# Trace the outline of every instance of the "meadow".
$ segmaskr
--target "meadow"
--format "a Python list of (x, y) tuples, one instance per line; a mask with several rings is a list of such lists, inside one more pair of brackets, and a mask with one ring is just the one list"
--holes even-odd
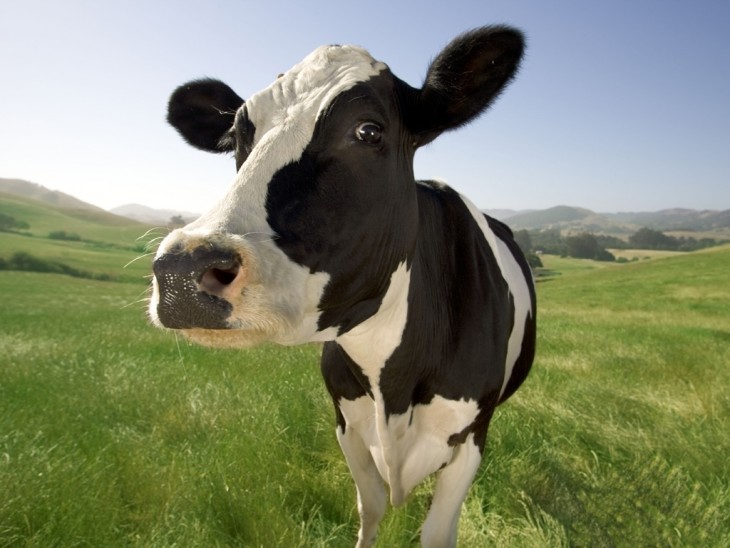
[[(103, 282), (53, 274), (0, 271), (0, 546), (353, 546), (357, 528), (354, 487), (334, 436), (334, 412), (318, 372), (318, 345), (289, 348), (267, 346), (245, 351), (210, 350), (192, 346), (176, 335), (151, 328), (144, 314), (146, 287), (142, 274), (150, 265), (142, 259), (131, 268), (138, 283)], [(491, 427), (484, 462), (463, 509), (459, 536), (460, 546), (730, 546), (730, 282), (730, 245), (705, 251), (614, 266), (543, 256), (549, 276), (538, 283), (539, 309), (538, 353), (533, 372), (519, 392), (498, 410)], [(429, 503), (428, 482), (401, 508), (389, 510), (379, 535), (379, 546), (417, 546), (418, 530)], [(98, 260), (126, 264), (136, 252), (104, 249)], [(83, 261), (83, 247), (69, 251), (68, 261)]]

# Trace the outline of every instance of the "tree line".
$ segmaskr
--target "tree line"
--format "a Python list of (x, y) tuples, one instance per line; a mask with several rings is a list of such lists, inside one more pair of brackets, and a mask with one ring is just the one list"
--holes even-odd
[(538, 255), (543, 253), (578, 258), (590, 259), (602, 261), (615, 261), (616, 257), (607, 249), (636, 249), (674, 251), (693, 251), (717, 245), (723, 243), (711, 238), (674, 237), (649, 228), (641, 228), (625, 240), (612, 236), (585, 232), (563, 236), (559, 229), (536, 230), (519, 230), (514, 233), (516, 242), (527, 256), (532, 266), (542, 266)]

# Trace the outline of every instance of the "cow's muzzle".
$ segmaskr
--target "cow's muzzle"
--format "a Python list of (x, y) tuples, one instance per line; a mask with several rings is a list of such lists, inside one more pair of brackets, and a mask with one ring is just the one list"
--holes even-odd
[(153, 271), (157, 283), (158, 299), (156, 312), (161, 324), (166, 327), (176, 329), (200, 328), (205, 329), (226, 329), (230, 327), (227, 320), (234, 308), (227, 297), (234, 296), (242, 290), (244, 271), (242, 259), (234, 252), (203, 246), (190, 251), (182, 248), (173, 249), (157, 257), (153, 264)]

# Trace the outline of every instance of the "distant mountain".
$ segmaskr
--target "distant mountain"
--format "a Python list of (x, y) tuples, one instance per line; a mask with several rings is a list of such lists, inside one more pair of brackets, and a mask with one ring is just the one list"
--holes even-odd
[(19, 179), (10, 179), (0, 178), (0, 192), (29, 198), (62, 208), (87, 210), (99, 212), (104, 211), (103, 209), (78, 199), (72, 196), (59, 191), (51, 190), (39, 184)]
[[(665, 231), (715, 232), (722, 237), (730, 237), (730, 211), (698, 210), (682, 208), (667, 209), (654, 212), (635, 212), (599, 213), (583, 208), (562, 205), (542, 210), (487, 209), (485, 213), (507, 223), (514, 230), (526, 229), (531, 230), (558, 229), (564, 232), (589, 232), (621, 236), (632, 234), (642, 227)], [(138, 204), (129, 204), (107, 211), (62, 192), (49, 189), (41, 185), (20, 179), (0, 178), (0, 194), (4, 193), (38, 201), (56, 207), (75, 212), (75, 216), (80, 218), (97, 219), (104, 217), (107, 224), (115, 223), (121, 225), (128, 219), (154, 226), (168, 226), (172, 217), (181, 216), (187, 223), (199, 217), (198, 213), (153, 208)]]
[(635, 224), (658, 230), (676, 230), (707, 231), (730, 227), (730, 210), (719, 211), (709, 210), (697, 210), (677, 208), (653, 212), (623, 213), (603, 214), (608, 217), (623, 222)]
[(156, 209), (138, 204), (127, 204), (109, 210), (114, 214), (149, 224), (166, 226), (174, 216), (181, 216), (186, 222), (190, 222), (200, 216), (200, 214), (194, 213), (163, 209)]
[(533, 212), (535, 210), (523, 210), (501, 209), (484, 209), (483, 212), (492, 217), (504, 222), (507, 219), (509, 219), (517, 215), (529, 213)]
[(620, 220), (615, 220), (587, 209), (568, 206), (558, 206), (547, 209), (527, 212), (515, 215), (506, 220), (507, 224), (515, 230), (524, 229), (532, 230), (553, 229), (558, 229), (566, 231), (575, 231), (601, 233), (621, 234), (635, 232), (640, 227), (628, 222), (624, 222)]
[(568, 206), (558, 206), (547, 209), (517, 214), (506, 219), (507, 224), (515, 230), (524, 229), (533, 230), (556, 229), (567, 232), (588, 232), (618, 235), (635, 233), (641, 226), (663, 231), (718, 231), (722, 233), (730, 233), (730, 210), (720, 211), (700, 211), (688, 209), (670, 209), (654, 212), (624, 213), (597, 213), (587, 209)]

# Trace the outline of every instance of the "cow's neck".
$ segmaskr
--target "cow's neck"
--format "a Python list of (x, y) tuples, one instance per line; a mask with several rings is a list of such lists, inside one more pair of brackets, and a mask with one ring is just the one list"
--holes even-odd
[(391, 276), (390, 284), (377, 313), (336, 339), (338, 344), (345, 350), (352, 360), (360, 366), (370, 382), (370, 386), (377, 386), (380, 372), (387, 360), (401, 343), (408, 315), (408, 298), (411, 276), (411, 272), (403, 261)]

